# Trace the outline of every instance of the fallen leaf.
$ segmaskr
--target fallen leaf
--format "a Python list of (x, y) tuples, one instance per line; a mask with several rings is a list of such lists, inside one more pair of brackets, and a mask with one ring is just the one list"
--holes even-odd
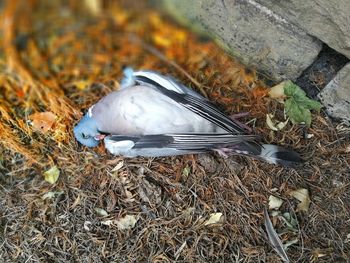
[(220, 220), (222, 216), (222, 213), (218, 212), (219, 213), (211, 213), (209, 218), (204, 224), (204, 225), (208, 225), (218, 223)]
[(278, 130), (282, 130), (287, 124), (289, 120), (289, 117), (286, 121), (282, 122), (282, 121), (277, 123), (276, 126)]
[(310, 126), (312, 117), (311, 116), (311, 111), (297, 103), (294, 99), (288, 99), (285, 103), (285, 107), (286, 113), (291, 119), (294, 124), (305, 124), (308, 126)]
[(297, 207), (297, 211), (303, 211), (308, 212), (311, 201), (309, 196), (309, 192), (308, 189), (307, 189), (304, 188), (293, 191), (292, 190), (289, 194), (293, 197), (300, 201), (300, 202)]
[(271, 98), (276, 99), (280, 102), (284, 102), (284, 100), (286, 97), (285, 93), (284, 92), (284, 87), (287, 81), (284, 81), (274, 86), (270, 89), (268, 93)]
[(266, 114), (266, 123), (269, 128), (274, 131), (278, 131), (283, 129), (287, 124), (289, 120), (289, 118), (285, 121), (284, 122), (275, 120), (273, 114), (269, 113), (270, 114)]
[(106, 221), (102, 221), (101, 224), (109, 226), (113, 224), (115, 224), (116, 220), (104, 220)]
[(278, 130), (273, 121), (272, 122), (273, 115), (271, 114), (266, 114), (266, 123), (268, 127), (272, 130), (276, 131)]
[(94, 208), (95, 212), (100, 216), (108, 216), (107, 210), (106, 212), (104, 209), (98, 208)]
[(129, 16), (129, 12), (128, 14), (125, 9), (117, 8), (118, 7), (113, 7), (113, 12), (114, 10), (115, 15), (112, 16), (112, 18), (117, 25), (120, 26), (124, 26), (128, 20)]
[(301, 88), (290, 81), (287, 81), (284, 86), (284, 94), (289, 98), (285, 102), (285, 112), (290, 118), (292, 122), (297, 124), (304, 123), (309, 127), (311, 123), (311, 114), (310, 110), (315, 110), (319, 111), (321, 108), (321, 104), (317, 101), (308, 98), (305, 93)]
[(58, 168), (56, 167), (58, 166), (54, 166), (45, 172), (44, 173), (44, 177), (45, 181), (50, 182), (48, 183), (52, 184), (56, 183), (59, 177), (60, 172)]
[(152, 36), (152, 38), (155, 44), (159, 45), (157, 46), (165, 47), (169, 47), (172, 43), (170, 39), (166, 36), (164, 36), (158, 33), (154, 33)]
[(134, 227), (135, 227), (136, 223), (138, 220), (135, 216), (131, 215), (126, 215), (126, 216), (115, 221), (116, 224), (119, 230), (123, 230), (130, 229)]
[(92, 13), (90, 14), (97, 15), (101, 14), (102, 8), (102, 0), (84, 0), (85, 7)]
[(124, 161), (120, 161), (111, 171), (111, 172), (115, 172), (119, 170), (123, 167), (124, 163)]
[(90, 227), (88, 226), (92, 225), (91, 221), (85, 221), (83, 226), (86, 231), (90, 231)]
[(270, 195), (269, 198), (269, 209), (279, 209), (283, 202), (283, 200), (279, 198), (272, 195)]
[(187, 165), (183, 170), (182, 174), (186, 179), (190, 174), (191, 170), (189, 166)]
[(31, 123), (34, 129), (35, 130), (44, 133), (48, 132), (52, 127), (56, 120), (56, 115), (51, 112), (37, 112), (39, 113), (35, 113), (29, 116), (29, 118), (32, 122)]
[(71, 83), (73, 87), (74, 85), (77, 89), (81, 90), (84, 90), (85, 89), (91, 85), (91, 82), (86, 80), (78, 80), (76, 81), (75, 81)]
[(56, 196), (58, 196), (64, 193), (64, 191), (50, 192), (52, 191), (48, 192), (42, 196), (43, 201), (44, 200), (47, 199), (51, 199), (55, 197)]
[(20, 89), (16, 91), (16, 95), (20, 98), (24, 98), (25, 94), (26, 93), (22, 90), (24, 89)]
[(321, 258), (327, 256), (327, 254), (319, 252), (316, 252), (315, 254), (317, 258)]

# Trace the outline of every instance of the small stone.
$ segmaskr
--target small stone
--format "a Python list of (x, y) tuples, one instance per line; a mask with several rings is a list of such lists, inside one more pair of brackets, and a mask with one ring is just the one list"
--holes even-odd
[(211, 0), (194, 1), (182, 0), (160, 0), (169, 13), (182, 23), (187, 25), (195, 30), (211, 36), (220, 45), (231, 54), (249, 67), (255, 67), (260, 72), (271, 77), (274, 81), (279, 81), (287, 79), (295, 80), (314, 60), (317, 56), (322, 47), (322, 43), (305, 32), (305, 31), (291, 23), (281, 15), (276, 14), (262, 4), (257, 3), (256, 1), (238, 0), (223, 1)]
[(282, 16), (287, 20), (306, 31), (310, 35), (315, 37), (325, 43), (332, 48), (350, 58), (350, 18), (349, 14), (350, 6), (350, 1), (346, 0), (291, 0), (287, 1), (265, 0), (254, 0), (274, 12)]
[(339, 120), (343, 121), (345, 124), (350, 125), (350, 63), (342, 68), (331, 82), (322, 90), (318, 96), (321, 102), (325, 107), (328, 114), (332, 117)]

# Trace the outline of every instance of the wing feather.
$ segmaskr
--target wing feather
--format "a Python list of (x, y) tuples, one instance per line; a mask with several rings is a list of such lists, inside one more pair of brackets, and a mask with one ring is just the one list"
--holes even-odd
[(135, 144), (131, 149), (158, 148), (167, 148), (179, 150), (192, 150), (196, 151), (207, 150), (223, 147), (227, 145), (231, 146), (240, 143), (244, 141), (253, 141), (257, 139), (257, 136), (253, 135), (233, 135), (229, 133), (219, 134), (181, 134), (166, 134), (150, 135), (136, 136), (114, 135), (109, 136), (109, 140), (118, 142), (119, 141), (131, 141)]
[(153, 87), (163, 94), (195, 113), (218, 126), (227, 131), (236, 134), (243, 134), (246, 132), (230, 118), (219, 110), (210, 102), (206, 99), (202, 97), (198, 94), (182, 85), (178, 84), (170, 78), (161, 75), (153, 72), (145, 71), (137, 71), (133, 75), (137, 83), (144, 85), (148, 85)]

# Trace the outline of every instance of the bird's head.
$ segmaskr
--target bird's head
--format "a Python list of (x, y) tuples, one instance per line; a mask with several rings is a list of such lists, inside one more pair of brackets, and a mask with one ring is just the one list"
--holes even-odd
[(102, 134), (98, 131), (97, 123), (94, 119), (87, 115), (86, 114), (74, 128), (74, 135), (77, 140), (82, 144), (89, 147), (95, 147), (99, 144), (99, 140), (103, 138)]

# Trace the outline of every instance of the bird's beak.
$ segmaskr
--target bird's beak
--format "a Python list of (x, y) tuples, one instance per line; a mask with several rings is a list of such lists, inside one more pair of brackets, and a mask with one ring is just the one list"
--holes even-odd
[(97, 134), (99, 135), (95, 135), (94, 138), (94, 139), (98, 141), (103, 139), (107, 136), (104, 134)]

